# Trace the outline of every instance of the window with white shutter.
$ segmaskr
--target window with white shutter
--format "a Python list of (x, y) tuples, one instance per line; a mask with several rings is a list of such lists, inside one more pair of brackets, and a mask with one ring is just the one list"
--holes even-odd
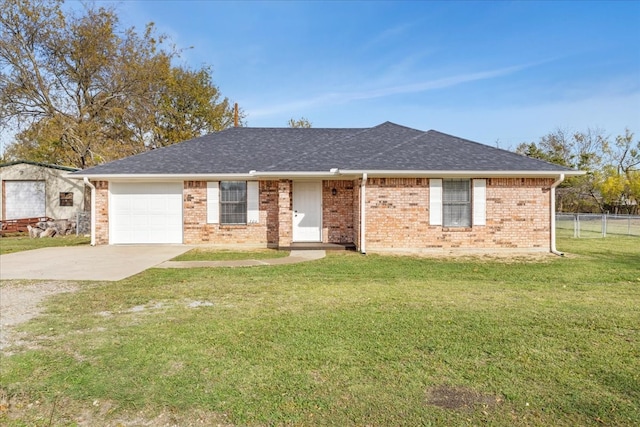
[(226, 224), (230, 225), (243, 224), (254, 224), (259, 223), (259, 186), (257, 181), (215, 181), (207, 183), (207, 222), (215, 224)]
[(465, 227), (486, 225), (486, 179), (430, 179), (429, 221), (430, 225), (441, 225), (445, 227)]
[(247, 224), (247, 181), (220, 181), (220, 224)]
[(466, 179), (447, 179), (443, 181), (442, 201), (443, 199), (443, 226), (448, 227), (469, 227), (471, 224), (471, 197), (470, 180)]

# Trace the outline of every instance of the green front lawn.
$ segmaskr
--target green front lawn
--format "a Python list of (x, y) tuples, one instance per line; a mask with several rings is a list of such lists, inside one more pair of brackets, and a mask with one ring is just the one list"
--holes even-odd
[(238, 251), (217, 249), (204, 247), (205, 248), (195, 248), (171, 260), (174, 261), (219, 261), (242, 260), (256, 260), (280, 258), (289, 256), (289, 252), (269, 249)]
[[(82, 417), (100, 425), (143, 425), (149, 421), (168, 420), (177, 425), (375, 425), (482, 425), (512, 426), (639, 425), (640, 417), (640, 239), (629, 238), (577, 240), (562, 238), (557, 246), (568, 255), (534, 260), (497, 258), (436, 259), (331, 253), (323, 260), (292, 265), (234, 269), (153, 269), (120, 282), (88, 285), (75, 294), (60, 295), (50, 300), (46, 314), (21, 327), (29, 336), (12, 356), (1, 357), (0, 423), (18, 425), (73, 425)], [(2, 411), (2, 394), (10, 409)]]
[(48, 247), (90, 245), (90, 237), (78, 236), (73, 235), (39, 238), (31, 238), (27, 235), (0, 236), (0, 255), (10, 253), (23, 251)]

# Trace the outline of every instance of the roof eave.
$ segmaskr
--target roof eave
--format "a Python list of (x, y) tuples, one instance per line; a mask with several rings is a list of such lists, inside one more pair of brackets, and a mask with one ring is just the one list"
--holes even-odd
[(462, 178), (485, 177), (508, 178), (554, 178), (563, 175), (566, 177), (583, 175), (587, 172), (574, 170), (540, 171), (516, 170), (436, 170), (432, 171), (418, 170), (340, 170), (340, 175), (361, 175), (366, 173), (368, 177), (411, 177), (434, 178)]
[(253, 170), (248, 173), (253, 177), (262, 177), (285, 178), (333, 178), (344, 174), (337, 168), (333, 168), (328, 171), (259, 171)]
[(82, 179), (86, 177), (93, 181), (125, 181), (129, 182), (136, 181), (143, 181), (147, 182), (158, 181), (163, 181), (167, 182), (174, 181), (200, 181), (223, 180), (250, 180), (253, 176), (248, 173), (227, 173), (223, 174), (217, 173), (213, 174), (72, 174), (68, 175), (69, 178)]
[(454, 178), (492, 177), (501, 178), (555, 178), (561, 175), (567, 177), (583, 175), (587, 172), (574, 170), (542, 171), (502, 170), (439, 170), (435, 171), (415, 170), (347, 170), (335, 168), (328, 171), (257, 171), (253, 170), (246, 173), (230, 173), (222, 174), (218, 173), (204, 174), (80, 174), (76, 173), (67, 175), (71, 178), (82, 179), (86, 177), (94, 181), (98, 180), (113, 181), (180, 181), (191, 180), (196, 181), (219, 180), (249, 180), (261, 178), (298, 179), (321, 178), (331, 179), (361, 176), (366, 173), (370, 177), (390, 177)]

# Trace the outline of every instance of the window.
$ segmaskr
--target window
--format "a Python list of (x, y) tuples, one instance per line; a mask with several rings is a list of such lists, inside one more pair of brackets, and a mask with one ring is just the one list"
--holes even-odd
[(442, 190), (443, 212), (443, 226), (448, 227), (471, 227), (471, 201), (470, 180), (466, 179), (447, 179), (442, 181), (443, 186)]
[(73, 206), (73, 192), (60, 192), (59, 195), (59, 205), (62, 206)]
[(258, 181), (209, 181), (207, 184), (207, 223), (212, 224), (244, 224), (248, 225), (253, 224), (257, 224), (260, 222), (259, 199), (259, 185)]
[(247, 224), (247, 182), (243, 181), (220, 181), (220, 224)]

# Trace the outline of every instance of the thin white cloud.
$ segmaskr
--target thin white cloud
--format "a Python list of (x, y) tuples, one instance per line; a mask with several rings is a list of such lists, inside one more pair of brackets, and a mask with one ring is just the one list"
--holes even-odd
[(470, 82), (495, 78), (512, 74), (539, 64), (539, 63), (507, 67), (493, 70), (465, 74), (409, 84), (392, 86), (356, 91), (330, 92), (312, 98), (295, 100), (281, 103), (262, 108), (254, 108), (248, 107), (247, 111), (250, 117), (263, 117), (283, 113), (334, 104), (342, 104), (354, 101), (379, 98), (403, 94), (416, 93), (447, 88)]
[(377, 35), (371, 38), (367, 43), (362, 46), (361, 51), (365, 51), (369, 50), (376, 49), (381, 45), (385, 44), (401, 37), (413, 27), (413, 24), (409, 23), (403, 23), (393, 27), (388, 28)]

